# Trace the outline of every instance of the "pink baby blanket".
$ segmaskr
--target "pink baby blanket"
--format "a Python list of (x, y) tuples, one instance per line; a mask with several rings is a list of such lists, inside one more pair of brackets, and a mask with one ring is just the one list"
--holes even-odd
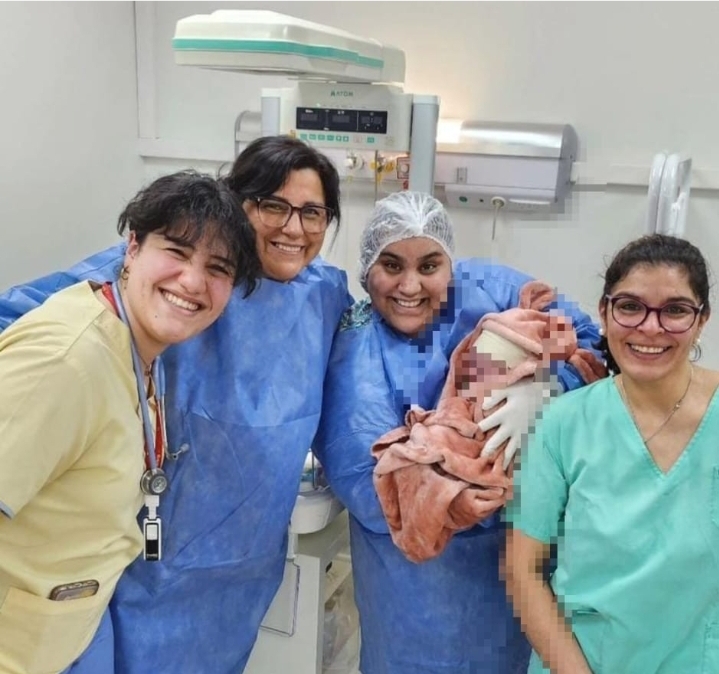
[[(521, 289), (519, 307), (499, 313), (487, 314), (472, 332), (463, 339), (452, 353), (449, 372), (436, 410), (428, 411), (415, 407), (407, 413), (404, 426), (390, 431), (377, 440), (371, 450), (377, 461), (372, 478), (394, 542), (411, 561), (420, 562), (438, 556), (455, 532), (470, 528), (502, 507), (511, 495), (512, 465), (505, 472), (503, 465), (505, 444), (491, 457), (480, 457), (485, 443), (496, 429), (483, 433), (476, 424), (504, 404), (485, 412), (481, 409), (483, 400), (491, 392), (508, 386), (524, 378), (533, 378), (537, 369), (549, 365), (550, 360), (565, 360), (575, 366), (587, 384), (607, 375), (606, 370), (592, 352), (578, 347), (571, 320), (563, 315), (541, 311), (556, 297), (553, 290), (544, 283), (533, 281)], [(513, 368), (472, 348), (483, 330), (488, 330), (522, 348), (527, 356)]]

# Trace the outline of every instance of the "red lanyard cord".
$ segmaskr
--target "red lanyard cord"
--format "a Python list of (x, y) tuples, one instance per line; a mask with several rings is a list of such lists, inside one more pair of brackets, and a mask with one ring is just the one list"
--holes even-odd
[[(155, 413), (155, 455), (157, 467), (162, 467), (164, 459), (164, 444), (163, 421), (160, 402), (153, 394), (154, 399)], [(106, 283), (101, 286), (101, 292), (111, 305), (119, 317), (119, 311), (112, 292), (111, 284)], [(146, 441), (144, 445), (146, 469), (150, 469), (149, 453)], [(149, 381), (153, 382), (151, 376)], [(153, 383), (153, 392), (154, 390), (154, 381)]]

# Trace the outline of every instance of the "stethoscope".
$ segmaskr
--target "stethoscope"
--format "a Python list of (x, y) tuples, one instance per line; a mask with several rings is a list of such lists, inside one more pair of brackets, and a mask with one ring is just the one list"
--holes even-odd
[[(120, 318), (130, 331), (132, 359), (139, 397), (145, 442), (145, 450), (149, 467), (143, 474), (140, 481), (140, 488), (146, 496), (159, 496), (168, 489), (169, 483), (165, 472), (157, 465), (156, 449), (144, 381), (144, 374), (141, 360), (138, 353), (117, 283), (113, 283), (111, 287)], [(152, 367), (152, 378), (155, 388), (155, 395), (159, 411), (159, 415), (160, 432), (164, 446), (166, 443), (166, 430), (164, 426), (165, 414), (165, 383), (164, 370), (160, 357), (155, 357)]]
[[(145, 387), (143, 366), (134, 339), (117, 283), (111, 285), (112, 293), (119, 317), (129, 330), (134, 373), (136, 380), (145, 440), (145, 451), (148, 467), (141, 476), (140, 485), (147, 513), (142, 525), (144, 541), (143, 558), (147, 561), (159, 561), (162, 556), (162, 523), (158, 513), (160, 495), (168, 489), (169, 483), (165, 472), (158, 466), (155, 443)], [(157, 417), (158, 433), (162, 443), (162, 450), (166, 450), (167, 440), (165, 424), (165, 384), (164, 371), (160, 357), (156, 357), (153, 362), (151, 373), (154, 386), (158, 412)]]

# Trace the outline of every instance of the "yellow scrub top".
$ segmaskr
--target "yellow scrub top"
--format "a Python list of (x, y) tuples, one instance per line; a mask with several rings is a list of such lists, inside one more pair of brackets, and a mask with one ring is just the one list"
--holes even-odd
[[(121, 574), (141, 551), (142, 536), (135, 518), (143, 502), (138, 484), (144, 468), (142, 425), (138, 413), (138, 396), (131, 358), (129, 332), (122, 322), (96, 298), (89, 283), (80, 283), (53, 295), (46, 303), (21, 318), (0, 335), (0, 514), (0, 562), (0, 671), (4, 674), (51, 674), (67, 667), (89, 644)], [(100, 588), (95, 596), (63, 601), (50, 601), (49, 596), (55, 586), (85, 580), (97, 580)]]
[[(514, 501), (508, 506), (507, 517), (513, 527), (546, 544), (557, 540), (557, 568), (550, 583), (594, 674), (719, 674), (719, 393), (715, 393), (702, 421), (680, 458), (665, 475), (657, 468), (621, 398), (613, 379), (609, 378), (559, 397), (543, 413), (544, 417), (521, 459)], [(535, 652), (528, 673), (547, 673)]]

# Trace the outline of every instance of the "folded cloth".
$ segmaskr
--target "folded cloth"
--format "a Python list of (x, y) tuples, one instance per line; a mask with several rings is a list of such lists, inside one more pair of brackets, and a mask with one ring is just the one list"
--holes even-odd
[[(484, 316), (473, 331), (463, 339), (452, 353), (449, 371), (436, 410), (427, 411), (415, 406), (406, 414), (405, 425), (384, 434), (370, 449), (377, 460), (373, 476), (374, 485), (394, 542), (412, 562), (421, 562), (439, 555), (455, 532), (472, 527), (502, 507), (511, 496), (512, 465), (503, 470), (503, 457), (506, 441), (493, 456), (481, 457), (482, 448), (497, 428), (484, 433), (477, 426), (479, 421), (495, 412), (504, 402), (489, 410), (482, 412), (482, 402), (491, 391), (509, 386), (525, 378), (533, 378), (538, 368), (547, 367), (552, 360), (565, 360), (574, 365), (587, 384), (607, 375), (606, 370), (591, 351), (579, 348), (571, 320), (563, 315), (541, 311), (555, 299), (554, 291), (544, 283), (532, 281), (520, 290), (519, 307)], [(521, 348), (524, 356), (511, 366), (493, 354), (478, 352), (475, 346), (481, 333), (486, 330)]]

